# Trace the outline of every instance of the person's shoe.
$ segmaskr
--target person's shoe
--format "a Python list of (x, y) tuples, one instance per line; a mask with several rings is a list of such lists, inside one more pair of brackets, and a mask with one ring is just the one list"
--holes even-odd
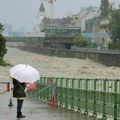
[(25, 116), (21, 114), (23, 113), (21, 112), (17, 112), (17, 118), (25, 118)]
[(17, 118), (25, 118), (25, 116), (23, 115), (17, 115)]

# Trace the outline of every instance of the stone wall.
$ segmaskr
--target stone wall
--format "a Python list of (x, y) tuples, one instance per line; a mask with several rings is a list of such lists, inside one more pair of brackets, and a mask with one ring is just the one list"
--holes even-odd
[(97, 51), (97, 50), (93, 52), (94, 51), (88, 51), (78, 50), (80, 51), (76, 50), (72, 50), (60, 49), (55, 49), (35, 47), (29, 47), (25, 46), (27, 47), (20, 47), (20, 49), (26, 50), (28, 51), (37, 53), (51, 56), (66, 57), (73, 58), (86, 59), (90, 59), (96, 62), (102, 63), (103, 64), (107, 66), (113, 66), (120, 67), (120, 53), (118, 52), (110, 52), (106, 51), (108, 52), (103, 51), (105, 52)]

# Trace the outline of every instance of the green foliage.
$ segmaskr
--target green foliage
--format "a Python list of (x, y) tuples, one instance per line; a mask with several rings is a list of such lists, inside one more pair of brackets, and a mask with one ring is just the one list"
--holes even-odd
[(74, 43), (77, 47), (86, 47), (88, 42), (88, 39), (85, 37), (80, 35), (76, 35), (73, 39)]
[(101, 0), (100, 11), (101, 9), (101, 17), (107, 17), (109, 13), (110, 10), (109, 5), (109, 0)]
[(5, 54), (6, 54), (7, 51), (6, 46), (6, 41), (4, 37), (0, 34), (0, 65), (6, 65), (6, 64), (3, 59)]
[(0, 22), (0, 31), (1, 33), (4, 29), (2, 24)]
[(117, 43), (113, 41), (114, 42), (109, 43), (108, 46), (109, 49), (120, 49), (120, 43)]
[(90, 43), (86, 46), (89, 48), (96, 48), (97, 47), (97, 43), (95, 41), (94, 43)]
[(112, 36), (112, 40), (116, 43), (120, 42), (120, 9), (116, 9), (118, 10), (114, 10), (111, 15), (110, 26), (109, 25), (110, 33)]

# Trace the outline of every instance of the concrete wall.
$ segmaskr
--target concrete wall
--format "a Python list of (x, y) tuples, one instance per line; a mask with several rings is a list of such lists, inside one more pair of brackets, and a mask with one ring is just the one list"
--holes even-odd
[(41, 54), (52, 56), (64, 57), (75, 58), (86, 59), (90, 59), (96, 62), (101, 63), (107, 66), (115, 66), (120, 67), (120, 53), (118, 52), (106, 52), (96, 51), (98, 50), (94, 51), (88, 51), (78, 50), (80, 51), (76, 50), (68, 50), (64, 49), (66, 50), (62, 49), (51, 49), (36, 47), (29, 47), (25, 46), (27, 47), (20, 47), (20, 49), (25, 50), (32, 52), (35, 52)]

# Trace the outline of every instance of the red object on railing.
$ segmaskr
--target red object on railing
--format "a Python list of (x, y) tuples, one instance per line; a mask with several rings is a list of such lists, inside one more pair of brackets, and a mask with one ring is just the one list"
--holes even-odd
[(27, 89), (30, 90), (35, 90), (36, 88), (36, 83), (27, 83)]
[(53, 95), (52, 100), (48, 100), (49, 106), (53, 106), (55, 109), (57, 107), (55, 101), (55, 97)]
[(10, 89), (10, 82), (8, 82), (7, 85), (7, 90), (9, 93)]

